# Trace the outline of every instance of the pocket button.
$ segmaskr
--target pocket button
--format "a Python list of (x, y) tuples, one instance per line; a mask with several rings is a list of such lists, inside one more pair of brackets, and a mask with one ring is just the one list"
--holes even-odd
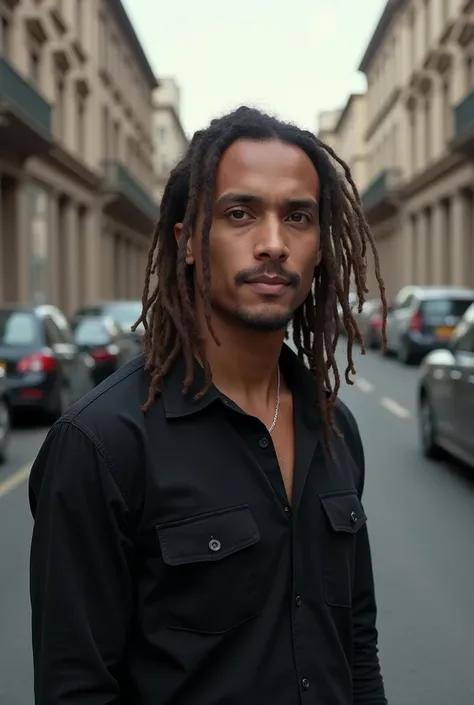
[(352, 511), (350, 515), (351, 522), (354, 524), (356, 524), (358, 521), (358, 517), (355, 511)]
[(209, 543), (209, 549), (214, 552), (216, 552), (220, 550), (221, 548), (221, 542), (216, 539), (211, 539), (211, 540)]

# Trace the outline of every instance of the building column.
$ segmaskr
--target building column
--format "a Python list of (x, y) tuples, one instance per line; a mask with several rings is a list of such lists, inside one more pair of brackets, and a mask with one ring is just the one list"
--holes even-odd
[(29, 214), (26, 185), (24, 180), (19, 180), (15, 186), (15, 212), (17, 248), (16, 249), (16, 287), (17, 301), (21, 303), (30, 303), (30, 266), (29, 227)]
[(443, 113), (444, 109), (443, 104), (443, 87), (441, 77), (437, 74), (433, 75), (432, 90), (432, 114), (431, 118), (432, 122), (432, 158), (435, 159), (441, 157), (445, 150), (445, 142), (443, 130)]
[(49, 285), (50, 299), (53, 304), (59, 307), (61, 306), (60, 297), (59, 272), (62, 265), (59, 255), (59, 237), (61, 236), (59, 230), (59, 211), (58, 194), (55, 192), (51, 192), (49, 206)]
[(451, 212), (451, 226), (449, 231), (450, 247), (450, 263), (451, 267), (450, 276), (450, 285), (463, 286), (465, 279), (464, 273), (465, 269), (465, 231), (466, 221), (465, 217), (466, 207), (464, 194), (460, 191), (455, 193), (452, 199)]
[(84, 265), (84, 273), (85, 279), (83, 289), (86, 302), (92, 302), (100, 299), (100, 278), (103, 277), (107, 278), (106, 266), (104, 266), (104, 240), (101, 236), (101, 217), (99, 209), (94, 205), (84, 213), (84, 227), (82, 235), (83, 239)]
[(65, 232), (63, 236), (66, 242), (65, 252), (66, 258), (65, 264), (67, 276), (66, 302), (65, 303), (67, 314), (72, 314), (79, 304), (79, 270), (78, 266), (79, 258), (78, 216), (76, 202), (70, 201), (66, 205)]
[(427, 255), (430, 234), (428, 231), (428, 219), (425, 211), (421, 211), (418, 216), (417, 221), (417, 264), (416, 283), (422, 285), (426, 285), (429, 283), (429, 279)]
[(439, 286), (447, 284), (445, 273), (447, 233), (445, 227), (445, 215), (443, 209), (443, 204), (437, 201), (432, 210), (431, 227), (432, 266), (431, 279), (432, 283)]

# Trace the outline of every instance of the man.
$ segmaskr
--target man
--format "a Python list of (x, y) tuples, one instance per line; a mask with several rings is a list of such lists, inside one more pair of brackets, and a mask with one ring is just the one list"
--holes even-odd
[[(146, 324), (145, 354), (123, 368), (69, 410), (49, 433), (30, 474), (30, 502), (35, 521), (31, 566), (36, 705), (297, 705), (381, 705), (386, 703), (377, 654), (376, 609), (366, 518), (361, 502), (364, 479), (364, 457), (357, 426), (350, 412), (336, 398), (340, 380), (334, 356), (337, 306), (340, 302), (349, 342), (349, 369), (352, 341), (359, 335), (347, 297), (352, 276), (363, 301), (366, 245), (374, 247), (347, 167), (341, 162), (345, 178), (334, 165), (335, 154), (311, 134), (245, 107), (197, 132), (186, 155), (169, 179), (149, 256), (140, 322)], [(299, 358), (283, 342), (289, 322)]]

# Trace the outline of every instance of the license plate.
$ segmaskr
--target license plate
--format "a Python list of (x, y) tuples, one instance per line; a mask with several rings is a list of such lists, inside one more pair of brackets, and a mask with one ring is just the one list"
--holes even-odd
[(436, 329), (435, 333), (437, 338), (441, 340), (446, 340), (450, 338), (452, 334), (453, 330), (453, 328), (449, 327), (441, 327)]

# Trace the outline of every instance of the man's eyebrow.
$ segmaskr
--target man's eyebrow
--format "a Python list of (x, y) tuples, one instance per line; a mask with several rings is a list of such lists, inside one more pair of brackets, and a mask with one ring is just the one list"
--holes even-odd
[[(247, 193), (227, 193), (216, 200), (216, 205), (223, 206), (235, 204), (260, 205), (263, 203), (264, 199), (258, 196)], [(292, 198), (290, 199), (285, 199), (283, 203), (286, 208), (300, 209), (319, 210), (319, 204), (317, 200), (312, 198)]]

